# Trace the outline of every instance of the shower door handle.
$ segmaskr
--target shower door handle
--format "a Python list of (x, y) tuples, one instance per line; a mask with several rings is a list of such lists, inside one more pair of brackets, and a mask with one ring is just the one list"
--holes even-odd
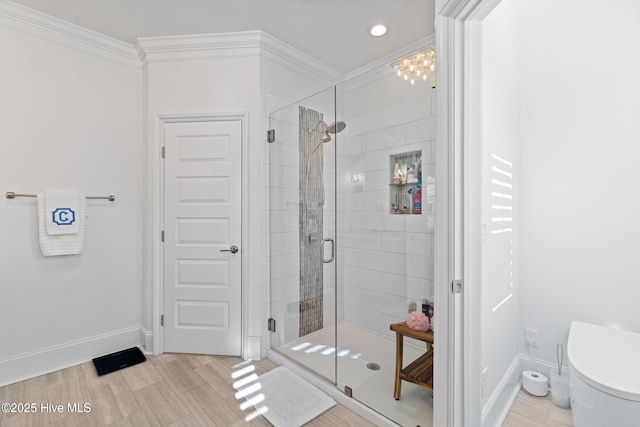
[[(321, 251), (321, 255), (323, 263), (330, 263), (334, 261), (335, 255), (335, 243), (333, 239), (331, 238), (325, 238), (322, 240)], [(331, 256), (329, 259), (325, 259), (324, 252), (325, 243), (327, 243), (328, 242), (332, 243), (331, 244)]]

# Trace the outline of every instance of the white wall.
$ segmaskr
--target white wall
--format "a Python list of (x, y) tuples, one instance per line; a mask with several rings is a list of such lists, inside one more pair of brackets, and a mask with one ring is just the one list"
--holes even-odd
[(0, 180), (3, 192), (35, 193), (50, 189), (76, 189), (90, 195), (116, 195), (116, 202), (97, 200), (87, 202), (87, 229), (84, 250), (81, 255), (42, 257), (38, 242), (36, 200), (30, 198), (0, 199), (0, 337), (0, 385), (76, 364), (138, 343), (140, 318), (142, 168), (142, 115), (141, 70), (139, 64), (124, 57), (84, 43), (58, 37), (44, 30), (6, 18), (0, 12), (0, 50), (2, 54), (0, 73), (0, 102), (2, 154), (0, 158)]
[[(496, 380), (508, 381), (507, 363), (516, 351), (523, 360), (521, 369), (532, 369), (528, 357), (530, 350), (537, 361), (536, 368), (547, 374), (556, 364), (556, 343), (566, 344), (571, 320), (579, 320), (640, 332), (640, 323), (634, 305), (640, 296), (634, 266), (636, 262), (635, 243), (640, 237), (640, 228), (636, 220), (640, 213), (640, 204), (634, 196), (640, 172), (634, 163), (640, 154), (640, 128), (636, 125), (640, 106), (633, 97), (640, 92), (637, 76), (640, 71), (640, 59), (629, 54), (640, 41), (640, 7), (634, 2), (620, 0), (608, 3), (565, 0), (536, 2), (514, 1), (501, 3), (483, 23), (483, 145), (510, 143), (502, 148), (520, 152), (514, 164), (515, 180), (515, 222), (516, 233), (514, 300), (518, 313), (516, 323), (512, 312), (500, 320), (485, 303), (495, 288), (493, 282), (482, 285), (482, 367), (489, 366), (488, 392), (499, 391)], [(525, 346), (524, 331), (527, 327), (537, 329), (536, 348)], [(484, 275), (498, 264), (483, 258)], [(485, 409), (492, 404), (485, 393)]]
[[(11, 7), (9, 16), (25, 14), (25, 21), (35, 21), (35, 26), (0, 17), (1, 43), (6, 63), (2, 70), (3, 99), (0, 104), (5, 120), (1, 132), (6, 154), (1, 161), (0, 179), (9, 191), (33, 193), (50, 189), (76, 189), (95, 195), (116, 194), (116, 202), (89, 201), (87, 241), (81, 256), (42, 258), (37, 241), (35, 199), (3, 200), (0, 215), (5, 244), (0, 247), (3, 278), (0, 282), (3, 297), (0, 304), (2, 334), (7, 344), (0, 347), (0, 385), (79, 363), (97, 356), (138, 344), (148, 351), (154, 350), (154, 304), (159, 303), (152, 284), (158, 274), (153, 268), (155, 230), (154, 225), (157, 170), (155, 146), (156, 118), (158, 114), (183, 114), (247, 112), (249, 150), (245, 151), (248, 181), (246, 242), (247, 266), (245, 280), (247, 302), (245, 323), (248, 337), (244, 344), (247, 357), (260, 357), (266, 349), (267, 288), (266, 247), (266, 146), (264, 131), (269, 98), (272, 104), (299, 98), (328, 85), (332, 74), (310, 72), (310, 59), (301, 56), (301, 67), (286, 46), (268, 37), (268, 49), (259, 49), (261, 39), (246, 49), (191, 53), (178, 52), (164, 56), (156, 50), (141, 63), (133, 46), (54, 21), (43, 15)], [(40, 29), (61, 26), (82, 41)]]
[(640, 45), (640, 3), (631, 0), (589, 1), (568, 0), (527, 2), (523, 15), (521, 54), (521, 171), (522, 175), (521, 294), (520, 324), (540, 329), (535, 356), (555, 365), (556, 343), (566, 343), (571, 320), (577, 320), (607, 325), (640, 332), (640, 317), (636, 306), (640, 296), (637, 243), (640, 239), (640, 202), (637, 185), (640, 180), (640, 129), (638, 125), (640, 84), (640, 57), (635, 53)]

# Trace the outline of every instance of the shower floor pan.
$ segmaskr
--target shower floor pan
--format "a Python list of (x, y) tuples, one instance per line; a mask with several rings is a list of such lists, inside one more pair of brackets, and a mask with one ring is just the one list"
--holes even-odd
[[(432, 393), (422, 387), (403, 381), (401, 399), (396, 401), (393, 397), (395, 366), (395, 335), (385, 335), (349, 322), (339, 322), (338, 327), (338, 344), (345, 344), (334, 349), (335, 332), (333, 325), (281, 346), (277, 351), (299, 364), (327, 378), (331, 379), (335, 377), (335, 362), (337, 353), (337, 386), (340, 391), (350, 387), (352, 397), (381, 414), (401, 425), (409, 425), (432, 426), (433, 410)], [(424, 353), (424, 343), (418, 345), (405, 340), (404, 352), (405, 360), (412, 360)], [(379, 365), (379, 369), (370, 369), (371, 364)]]

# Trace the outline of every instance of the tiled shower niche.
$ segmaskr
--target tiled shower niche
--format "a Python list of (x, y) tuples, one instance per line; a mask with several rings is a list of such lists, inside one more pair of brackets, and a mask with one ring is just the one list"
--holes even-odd
[(418, 215), (422, 214), (422, 151), (414, 151), (405, 153), (395, 154), (390, 156), (390, 192), (390, 213), (395, 214)]

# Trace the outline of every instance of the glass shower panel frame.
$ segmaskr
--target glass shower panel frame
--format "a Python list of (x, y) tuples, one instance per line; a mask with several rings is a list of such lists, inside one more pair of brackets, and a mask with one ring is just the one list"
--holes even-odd
[(336, 216), (336, 187), (335, 172), (336, 160), (335, 135), (329, 127), (337, 121), (336, 106), (336, 87), (331, 88), (272, 112), (269, 116), (269, 129), (275, 130), (275, 137), (268, 147), (268, 213), (270, 234), (269, 263), (270, 313), (276, 328), (270, 335), (270, 347), (336, 384), (336, 281), (337, 277)]

